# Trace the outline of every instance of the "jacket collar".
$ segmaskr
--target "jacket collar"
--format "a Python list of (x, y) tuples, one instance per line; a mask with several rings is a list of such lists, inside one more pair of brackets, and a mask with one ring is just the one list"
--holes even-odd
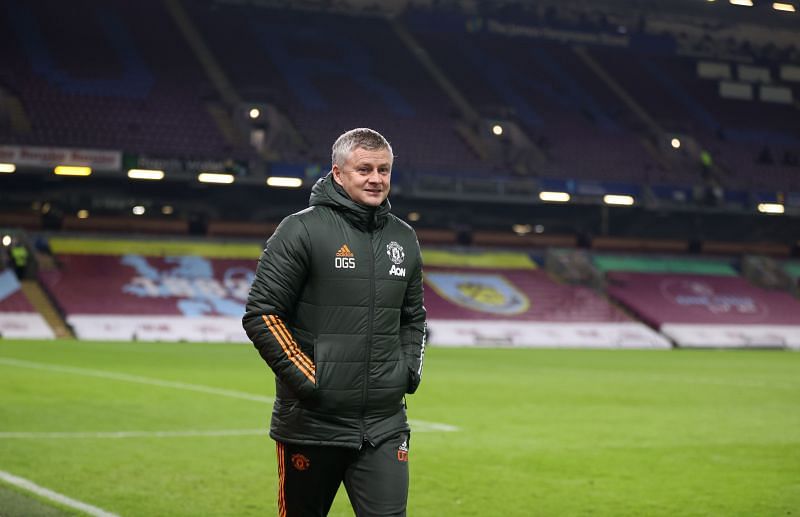
[(319, 179), (313, 186), (309, 201), (309, 206), (328, 206), (340, 212), (347, 221), (355, 227), (364, 231), (370, 231), (384, 227), (391, 208), (388, 198), (378, 207), (369, 207), (354, 202), (340, 185), (334, 181), (332, 173), (328, 173), (325, 177)]

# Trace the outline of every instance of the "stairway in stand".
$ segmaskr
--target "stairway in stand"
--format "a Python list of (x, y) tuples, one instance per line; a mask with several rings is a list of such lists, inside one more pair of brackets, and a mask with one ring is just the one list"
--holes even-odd
[(21, 282), (22, 290), (32, 305), (42, 316), (58, 338), (74, 338), (74, 335), (48, 296), (36, 280), (24, 280)]

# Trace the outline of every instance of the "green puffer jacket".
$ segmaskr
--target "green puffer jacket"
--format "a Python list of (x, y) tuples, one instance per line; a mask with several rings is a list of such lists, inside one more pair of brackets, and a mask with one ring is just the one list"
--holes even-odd
[(375, 209), (355, 204), (329, 174), (313, 186), (309, 208), (285, 218), (265, 245), (249, 295), (242, 326), (276, 376), (276, 394), (270, 432), (272, 438), (285, 442), (360, 448), (365, 440), (377, 445), (397, 432), (408, 430), (403, 395), (414, 392), (420, 383), (424, 350), (425, 319), (420, 249), (413, 229), (391, 214), (388, 200)]

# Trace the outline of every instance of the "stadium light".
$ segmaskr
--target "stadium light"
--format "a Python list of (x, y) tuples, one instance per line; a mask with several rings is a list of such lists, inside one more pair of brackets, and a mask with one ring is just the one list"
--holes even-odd
[(257, 119), (260, 115), (261, 113), (259, 109), (257, 108), (253, 108), (249, 110), (249, 117), (252, 119)]
[(8, 174), (16, 172), (16, 168), (15, 164), (9, 163), (0, 163), (0, 173)]
[(681, 141), (677, 138), (672, 138), (671, 141), (671, 145), (673, 149), (679, 149), (681, 146)]
[(222, 173), (204, 172), (199, 173), (197, 178), (199, 182), (205, 183), (228, 184), (232, 184), (234, 181), (234, 177), (232, 174)]
[(128, 177), (132, 179), (151, 180), (159, 180), (163, 179), (165, 175), (163, 170), (136, 169), (130, 169), (127, 174)]
[(414, 212), (410, 212), (407, 216), (407, 219), (412, 222), (420, 221), (421, 215), (419, 212), (413, 211)]
[(794, 5), (782, 2), (775, 2), (771, 5), (774, 10), (788, 12), (796, 12), (796, 9)]
[(174, 208), (170, 205), (164, 205), (161, 209), (162, 214), (165, 215), (170, 215), (174, 213)]
[(543, 191), (539, 193), (539, 198), (541, 201), (552, 202), (568, 202), (571, 198), (569, 194), (565, 192), (559, 192)]
[(298, 178), (288, 177), (272, 176), (267, 178), (266, 183), (269, 186), (274, 187), (297, 188), (302, 187), (302, 179)]
[(784, 214), (784, 205), (779, 203), (759, 203), (757, 207), (758, 211), (762, 213), (773, 214)]
[(753, 4), (752, 0), (729, 0), (730, 4), (734, 5), (751, 7), (754, 5)]
[(85, 209), (82, 209), (77, 212), (77, 217), (80, 219), (87, 219), (89, 216), (89, 211)]
[(492, 128), (492, 133), (496, 136), (500, 136), (504, 133), (502, 132), (504, 131), (502, 126), (498, 124), (494, 124)]
[(10, 235), (4, 235), (2, 238), (2, 245), (6, 247), (7, 247), (11, 244), (11, 240), (12, 240)]
[(633, 196), (625, 195), (608, 194), (603, 197), (603, 202), (608, 205), (630, 206), (634, 204), (634, 200)]
[(145, 213), (145, 207), (141, 205), (137, 205), (132, 208), (132, 213), (137, 216), (142, 215)]
[(533, 228), (528, 224), (515, 224), (511, 227), (514, 233), (520, 236), (523, 236), (531, 232)]
[(70, 166), (60, 165), (54, 168), (54, 172), (56, 175), (69, 176), (87, 176), (91, 175), (92, 171), (91, 167), (81, 166)]

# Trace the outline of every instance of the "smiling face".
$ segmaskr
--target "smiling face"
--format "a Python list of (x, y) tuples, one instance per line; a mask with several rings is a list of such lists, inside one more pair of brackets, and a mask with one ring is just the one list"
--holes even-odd
[(369, 150), (358, 147), (353, 150), (341, 166), (333, 164), (332, 170), (334, 179), (345, 191), (353, 201), (361, 205), (371, 207), (377, 207), (387, 198), (390, 188), (391, 172), (393, 157), (389, 149), (381, 149)]

